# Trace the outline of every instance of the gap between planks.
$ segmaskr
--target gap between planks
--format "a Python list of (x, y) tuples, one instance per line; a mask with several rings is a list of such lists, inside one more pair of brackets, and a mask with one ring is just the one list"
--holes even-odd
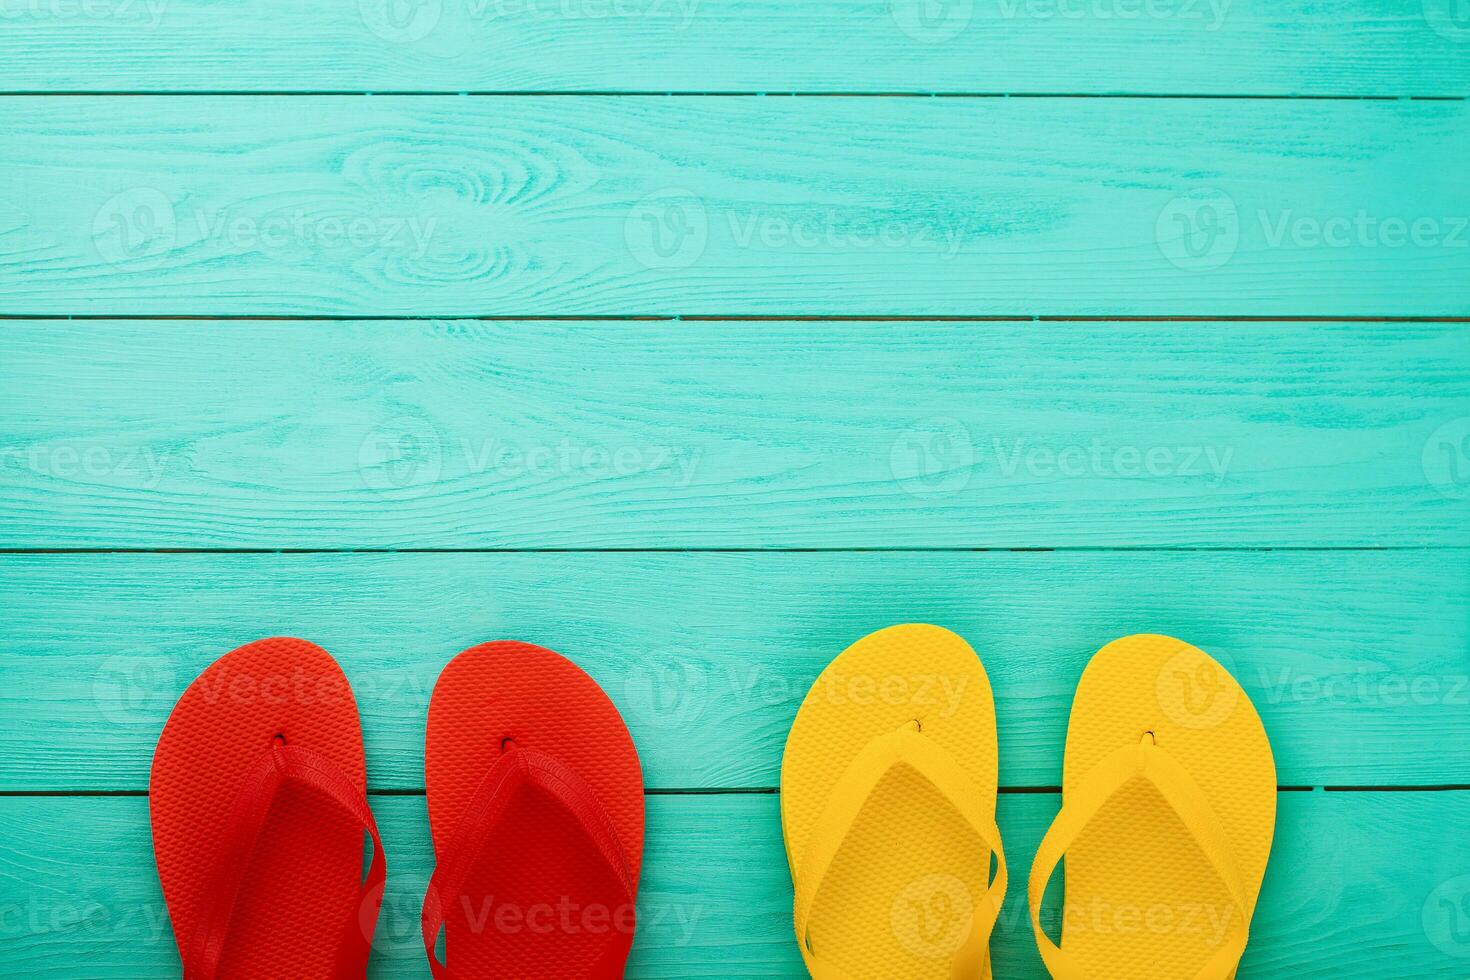
[(1030, 554), (1069, 553), (1203, 553), (1214, 554), (1257, 553), (1350, 553), (1411, 552), (1440, 553), (1470, 551), (1470, 545), (1260, 546), (1099, 546), (1023, 547), (914, 547), (910, 546), (777, 548), (747, 547), (644, 547), (600, 548), (591, 547), (343, 548), (229, 548), (25, 547), (0, 547), (0, 556), (69, 555), (324, 555), (347, 554), (381, 555), (456, 554), (969, 554), (992, 553)]
[(55, 314), (0, 313), (0, 321), (88, 322), (93, 321), (270, 322), (336, 323), (477, 321), (484, 322), (583, 323), (592, 322), (745, 323), (788, 322), (811, 323), (1121, 323), (1226, 323), (1231, 324), (1352, 323), (1381, 324), (1470, 323), (1470, 316), (1378, 315), (1215, 315), (1193, 314), (1150, 315), (1047, 315), (1043, 314), (931, 315), (718, 314), (714, 313), (684, 314), (649, 313), (629, 314), (494, 315), (472, 314), (421, 316), (412, 315), (308, 314)]
[(57, 97), (345, 97), (603, 97), (668, 98), (854, 98), (883, 99), (904, 98), (927, 99), (1041, 99), (1272, 101), (1407, 101), (1460, 102), (1469, 96), (1316, 94), (1258, 94), (1127, 92), (1099, 93), (972, 91), (928, 92), (896, 91), (765, 91), (549, 90), (237, 90), (34, 90), (0, 90), (0, 98)]

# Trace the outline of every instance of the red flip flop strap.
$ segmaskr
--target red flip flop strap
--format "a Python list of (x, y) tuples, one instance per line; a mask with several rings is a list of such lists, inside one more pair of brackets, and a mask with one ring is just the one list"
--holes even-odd
[(184, 956), (184, 980), (214, 980), (222, 958), (236, 901), (270, 808), (281, 789), (288, 782), (313, 789), (338, 806), (370, 834), (375, 851), (350, 920), (344, 926), (333, 973), (334, 980), (361, 980), (364, 974), (386, 879), (386, 860), (376, 823), (364, 796), (349, 777), (323, 755), (304, 748), (276, 743), (242, 780), (227, 819), (219, 851), (204, 888), (205, 904)]
[[(599, 959), (589, 974), (589, 980), (621, 980), (634, 935), (636, 920), (636, 888), (614, 822), (594, 792), (576, 772), (555, 758), (544, 753), (530, 751), (526, 759), (538, 786), (559, 800), (597, 849), (605, 865), (616, 879), (619, 888), (620, 908), (610, 910), (616, 923)], [(625, 928), (618, 928), (622, 921), (616, 917), (625, 908), (628, 915)]]
[[(547, 792), (572, 816), (616, 879), (631, 915), (636, 889), (613, 821), (591, 788), (575, 772), (551, 756), (532, 749), (512, 748), (486, 773), (439, 858), (426, 894), (421, 917), (421, 931), (432, 974), (438, 980), (448, 980), (448, 970), (436, 955), (435, 946), (446, 917), (446, 909), (460, 901), (464, 885), (517, 792), (528, 784)], [(614, 940), (610, 942), (590, 974), (591, 980), (620, 979), (633, 937), (633, 929), (614, 929)]]

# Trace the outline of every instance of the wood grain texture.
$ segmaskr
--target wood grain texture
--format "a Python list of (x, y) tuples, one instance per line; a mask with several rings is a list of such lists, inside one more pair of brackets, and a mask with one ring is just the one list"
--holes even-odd
[(125, 322), (13, 323), (0, 336), (0, 408), (10, 421), (0, 458), (0, 543), (29, 548), (772, 548), (1180, 546), (1456, 546), (1470, 541), (1470, 350), (1464, 324), (556, 323)]
[(0, 314), (487, 316), (614, 314), (821, 315), (1470, 315), (1470, 185), (1459, 177), (1470, 152), (1470, 106), (1461, 101), (496, 97), (10, 98), (0, 102)]
[[(1470, 819), (1470, 793), (1317, 793), (1281, 793), (1275, 846), (1240, 978), (1462, 978), (1466, 947), (1441, 921), (1440, 901), (1458, 901), (1470, 884), (1463, 874), (1470, 852), (1461, 829)], [(8, 975), (85, 980), (177, 976), (178, 960), (154, 874), (144, 798), (0, 798), (0, 819), (10, 828), (0, 846), (0, 969)], [(780, 836), (777, 798), (773, 795), (648, 797), (647, 851), (640, 892), (640, 928), (628, 972), (629, 978), (804, 977), (790, 928), (791, 895)], [(369, 977), (428, 977), (418, 931), (418, 909), (433, 861), (423, 798), (379, 798), (372, 801), (389, 856), (390, 879)], [(997, 813), (1014, 881), (1023, 882), (1038, 841), (1057, 808), (1058, 796), (1002, 796)], [(1045, 978), (1030, 931), (1021, 883), (1013, 885), (991, 944), (996, 977)], [(1184, 909), (1174, 921), (1183, 929), (1193, 917)]]
[[(197, 555), (7, 556), (0, 560), (0, 607), (7, 610), (7, 641), (0, 656), (0, 791), (143, 790), (158, 733), (182, 689), (217, 656), (262, 635), (295, 634), (322, 644), (342, 662), (360, 707), (374, 788), (421, 789), (424, 714), (439, 670), (460, 650), (491, 639), (521, 639), (557, 649), (586, 668), (618, 704), (639, 747), (646, 783), (659, 789), (775, 787), (790, 721), (820, 670), (848, 644), (874, 630), (903, 621), (936, 622), (965, 635), (981, 656), (995, 691), (1004, 786), (1060, 786), (1061, 754), (1075, 685), (1092, 654), (1110, 639), (1141, 631), (1181, 636), (1220, 658), (1243, 684), (1271, 734), (1280, 784), (1318, 786), (1470, 784), (1470, 741), (1462, 737), (1470, 696), (1470, 561), (1464, 552), (1129, 553)], [(854, 688), (853, 699), (894, 696), (940, 712), (951, 696), (915, 676), (885, 695)]]
[(415, 4), (363, 3), (306, 4), (272, 0), (225, 4), (206, 0), (110, 0), (85, 4), (9, 2), (0, 38), (0, 88), (12, 91), (355, 91), (932, 92), (1159, 93), (1462, 96), (1470, 92), (1470, 22), (1458, 18), (1454, 0), (1166, 0), (1147, 3), (1124, 0), (959, 0), (927, 5), (915, 0), (432, 0)]

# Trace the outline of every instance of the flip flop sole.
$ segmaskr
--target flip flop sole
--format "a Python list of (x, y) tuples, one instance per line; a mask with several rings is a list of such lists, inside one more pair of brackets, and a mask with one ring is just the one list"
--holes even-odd
[[(425, 776), (430, 821), (436, 853), (442, 853), (481, 780), (501, 756), (506, 741), (553, 756), (581, 776), (611, 817), (635, 883), (641, 866), (644, 820), (642, 772), (634, 743), (616, 707), (592, 678), (560, 654), (529, 644), (505, 641), (484, 644), (462, 652), (442, 670), (429, 704), (425, 749)], [(446, 911), (444, 957), (452, 975), (460, 977), (518, 977), (554, 980), (585, 978), (607, 941), (609, 930), (625, 927), (630, 910), (612, 907), (606, 896), (616, 894), (606, 869), (574, 820), (559, 806), (535, 793), (514, 803), (465, 886), (461, 908)]]
[[(155, 857), (171, 924), (182, 951), (197, 924), (205, 883), (221, 846), (225, 822), (244, 774), (257, 765), (277, 737), (325, 755), (365, 791), (366, 783), (363, 744), (356, 704), (349, 685), (336, 662), (321, 648), (300, 639), (276, 638), (256, 641), (221, 657), (190, 684), (172, 711), (155, 749), (149, 785), (149, 806)], [(219, 972), (220, 980), (312, 980), (331, 976), (344, 925), (358, 906), (364, 846), (362, 828), (313, 792), (287, 786), (271, 808), (237, 900)]]
[[(901, 767), (883, 777), (839, 852), (815, 900), (810, 929), (811, 949), (857, 978), (949, 978), (951, 961), (968, 930), (970, 912), (987, 888), (991, 851), (932, 787), (913, 771)], [(998, 746), (993, 698), (988, 678), (974, 651), (958, 635), (933, 625), (899, 625), (875, 632), (851, 645), (822, 672), (803, 701), (786, 743), (781, 774), (781, 812), (789, 866), (796, 875), (813, 827), (840, 776), (869, 741), (915, 721), (953, 757), (986, 795), (982, 809), (994, 812), (998, 770)]]
[[(1146, 732), (1185, 769), (1202, 790), (1224, 830), (1253, 910), (1269, 856), (1275, 820), (1276, 774), (1266, 731), (1247, 695), (1226, 669), (1199, 649), (1168, 636), (1140, 635), (1113, 641), (1097, 653), (1080, 679), (1069, 722), (1064, 763), (1064, 795), (1107, 755), (1121, 747), (1137, 745)], [(1233, 913), (1229, 894), (1178, 819), (1152, 786), (1139, 781), (1116, 794), (1066, 853), (1062, 948), (1099, 979), (1192, 978), (1225, 938)]]

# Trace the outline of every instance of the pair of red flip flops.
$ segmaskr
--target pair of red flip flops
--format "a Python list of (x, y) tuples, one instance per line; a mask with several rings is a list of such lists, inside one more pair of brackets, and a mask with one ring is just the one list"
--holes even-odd
[[(367, 798), (363, 738), (351, 687), (334, 658), (302, 639), (274, 638), (242, 646), (209, 666), (182, 695), (159, 738), (150, 779), (150, 809), (156, 863), (187, 980), (343, 980), (363, 978), (386, 882), (386, 859)], [(444, 667), (429, 702), (425, 751), (425, 786), (437, 864), (424, 902), (421, 931), (434, 977), (620, 978), (632, 940), (644, 821), (641, 768), (633, 742), (614, 704), (587, 674), (553, 651), (522, 643), (496, 641), (466, 650)], [(364, 834), (371, 838), (373, 857), (364, 873)], [(441, 929), (445, 934), (444, 961), (434, 951)]]

